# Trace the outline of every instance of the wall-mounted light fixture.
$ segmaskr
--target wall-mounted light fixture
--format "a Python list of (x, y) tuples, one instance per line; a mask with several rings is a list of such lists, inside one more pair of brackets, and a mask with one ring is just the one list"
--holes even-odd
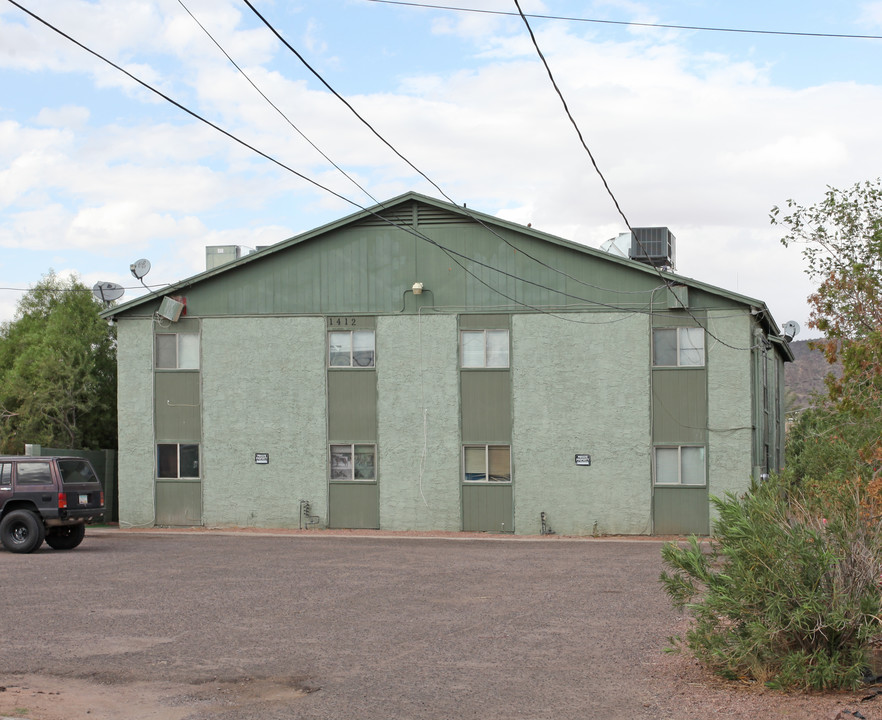
[(412, 292), (413, 290), (414, 295), (418, 295), (422, 294), (423, 290), (423, 283), (419, 282), (415, 282), (412, 287)]

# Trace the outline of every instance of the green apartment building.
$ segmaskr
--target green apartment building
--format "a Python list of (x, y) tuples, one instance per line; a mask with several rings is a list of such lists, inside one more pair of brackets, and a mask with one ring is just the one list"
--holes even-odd
[(225, 264), (217, 261), (225, 248), (210, 248), (208, 271), (104, 312), (119, 325), (119, 515), (124, 526), (181, 526), (299, 527), (308, 519), (317, 527), (500, 532), (537, 535), (545, 527), (568, 535), (709, 533), (711, 516), (709, 496), (745, 490), (751, 479), (779, 469), (783, 460), (783, 363), (793, 357), (765, 303), (661, 270), (674, 240), (666, 230), (637, 231), (635, 259), (620, 257), (412, 192)]

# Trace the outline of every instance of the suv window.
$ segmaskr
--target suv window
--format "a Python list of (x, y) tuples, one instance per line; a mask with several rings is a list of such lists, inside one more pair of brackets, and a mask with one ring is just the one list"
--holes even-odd
[(37, 485), (52, 484), (52, 479), (51, 470), (49, 462), (38, 462), (22, 462), (17, 464), (17, 469), (16, 476), (18, 484), (29, 484)]
[(87, 462), (80, 460), (58, 460), (57, 465), (60, 472), (64, 484), (87, 483), (100, 482), (91, 467)]
[(12, 463), (0, 463), (0, 486), (5, 486), (10, 487), (12, 483)]

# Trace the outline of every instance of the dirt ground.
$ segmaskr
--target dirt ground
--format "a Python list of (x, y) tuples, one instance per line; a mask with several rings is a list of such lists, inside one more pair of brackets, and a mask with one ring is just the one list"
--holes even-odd
[(430, 538), (414, 535), (228, 532), (164, 533), (92, 529), (80, 549), (64, 553), (46, 548), (25, 557), (0, 550), (0, 716), (38, 720), (236, 720), (286, 718), (571, 718), (701, 720), (708, 718), (882, 720), (882, 687), (867, 687), (856, 693), (788, 694), (710, 677), (689, 657), (664, 653), (668, 636), (682, 632), (686, 620), (671, 610), (657, 583), (660, 543), (654, 540), (478, 537), (461, 534)]

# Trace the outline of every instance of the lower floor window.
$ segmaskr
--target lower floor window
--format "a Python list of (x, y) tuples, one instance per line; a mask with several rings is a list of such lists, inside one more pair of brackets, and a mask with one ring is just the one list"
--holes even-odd
[(157, 472), (159, 478), (199, 478), (199, 444), (191, 444), (163, 443), (157, 445)]
[(704, 486), (706, 482), (705, 448), (701, 446), (678, 446), (674, 447), (655, 447), (655, 484), (662, 485)]
[(511, 450), (509, 445), (468, 445), (463, 447), (463, 476), (465, 482), (511, 482)]
[(338, 444), (330, 446), (330, 480), (365, 480), (370, 481), (376, 479), (376, 446), (371, 444)]

